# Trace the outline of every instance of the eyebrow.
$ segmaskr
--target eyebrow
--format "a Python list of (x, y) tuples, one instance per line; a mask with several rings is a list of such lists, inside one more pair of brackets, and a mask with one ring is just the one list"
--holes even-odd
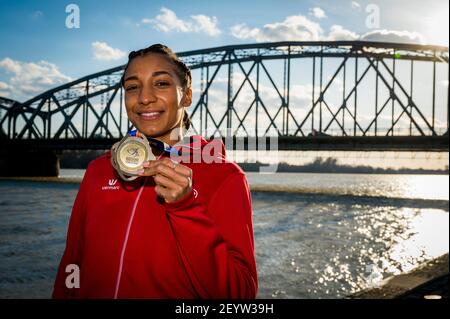
[[(152, 73), (153, 78), (154, 77), (162, 75), (167, 75), (171, 77), (174, 77), (169, 72), (165, 71), (156, 71)], [(132, 75), (128, 77), (123, 81), (125, 82), (129, 80), (139, 80), (139, 79), (136, 75)]]

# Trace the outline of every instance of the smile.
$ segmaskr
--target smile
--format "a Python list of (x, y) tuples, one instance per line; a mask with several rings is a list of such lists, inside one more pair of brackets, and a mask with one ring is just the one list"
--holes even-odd
[(145, 120), (156, 120), (161, 117), (161, 116), (164, 111), (154, 111), (156, 112), (152, 112), (138, 113), (140, 117), (141, 118)]

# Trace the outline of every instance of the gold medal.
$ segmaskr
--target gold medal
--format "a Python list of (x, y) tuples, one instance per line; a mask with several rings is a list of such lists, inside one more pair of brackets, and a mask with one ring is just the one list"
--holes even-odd
[(111, 161), (113, 166), (123, 180), (131, 181), (137, 178), (139, 170), (143, 169), (143, 163), (147, 161), (156, 159), (149, 145), (147, 138), (142, 134), (137, 133), (136, 136), (132, 136), (128, 135), (112, 147)]

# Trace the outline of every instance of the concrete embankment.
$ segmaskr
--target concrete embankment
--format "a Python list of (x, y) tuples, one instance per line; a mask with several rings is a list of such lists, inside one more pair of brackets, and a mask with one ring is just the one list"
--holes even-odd
[(425, 263), (408, 273), (390, 277), (384, 280), (379, 287), (374, 288), (361, 291), (348, 297), (351, 299), (388, 299), (401, 298), (435, 299), (448, 298), (449, 279), (449, 253), (432, 260)]

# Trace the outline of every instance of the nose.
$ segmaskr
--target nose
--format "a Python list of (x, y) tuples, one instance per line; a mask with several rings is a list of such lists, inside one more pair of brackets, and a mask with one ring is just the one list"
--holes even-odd
[(156, 101), (156, 97), (151, 87), (146, 87), (144, 86), (140, 92), (138, 99), (139, 104), (146, 105)]

